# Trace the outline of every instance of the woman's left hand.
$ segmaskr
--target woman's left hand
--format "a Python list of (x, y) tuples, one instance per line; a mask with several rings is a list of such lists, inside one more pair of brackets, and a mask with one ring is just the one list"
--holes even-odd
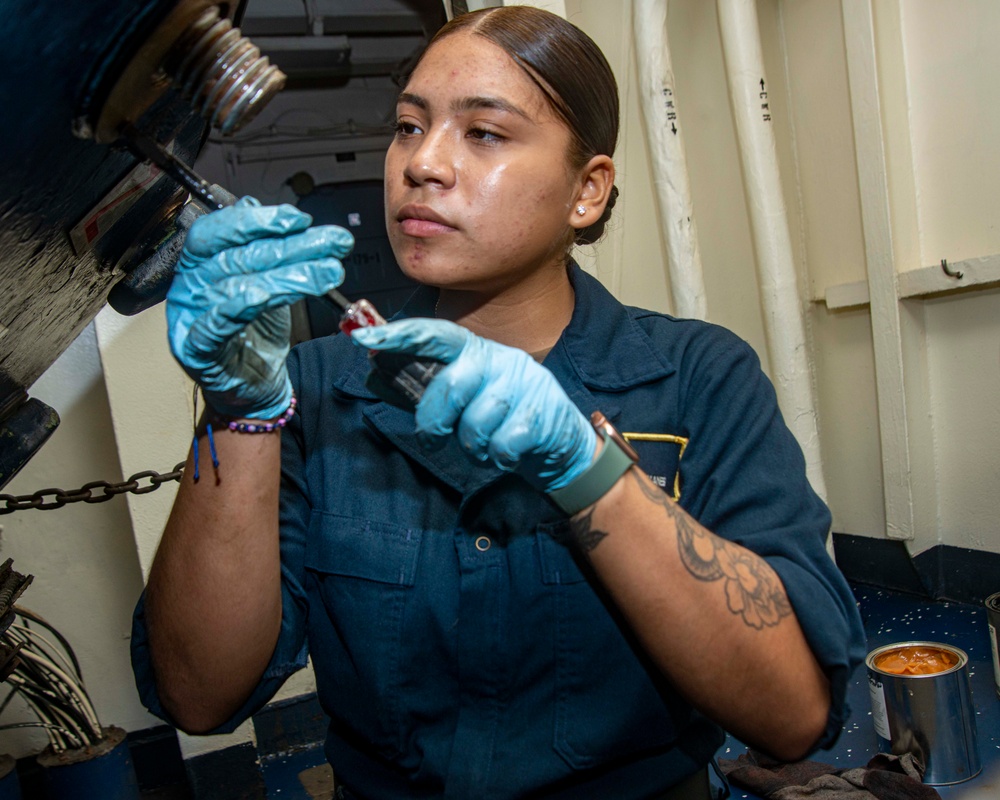
[(392, 351), (445, 362), (446, 366), (429, 383), (415, 411), (417, 434), (429, 445), (455, 431), (465, 452), (479, 461), (491, 460), (502, 469), (517, 472), (539, 490), (547, 492), (564, 487), (588, 468), (595, 454), (596, 432), (551, 374), (525, 352), (477, 336), (457, 324), (442, 320), (417, 318), (355, 330), (352, 335), (356, 343), (370, 349)]

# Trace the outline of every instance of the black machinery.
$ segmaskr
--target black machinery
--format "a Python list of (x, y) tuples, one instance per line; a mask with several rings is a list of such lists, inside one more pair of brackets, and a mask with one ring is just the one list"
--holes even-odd
[(388, 67), (411, 58), (415, 18), (421, 41), (445, 20), (440, 0), (253, 0), (260, 13), (246, 22), (255, 29), (256, 44), (240, 33), (248, 0), (93, 0), (69, 4), (55, 0), (3, 0), (5, 25), (0, 26), (0, 262), (0, 488), (31, 458), (59, 423), (58, 413), (26, 392), (108, 302), (118, 313), (135, 314), (163, 299), (188, 226), (203, 211), (180, 184), (149, 159), (150, 146), (182, 164), (193, 164), (210, 132), (219, 137), (241, 129), (285, 84), (286, 78), (265, 53), (280, 61), (291, 82), (305, 88), (335, 85), (353, 75), (388, 74)]
[[(0, 150), (0, 486), (5, 485), (59, 424), (56, 411), (27, 396), (26, 390), (64, 350), (112, 296), (133, 310), (158, 300), (148, 264), (177, 233), (187, 193), (155, 167), (132, 154), (121, 132), (131, 124), (188, 163), (197, 155), (209, 126), (225, 131), (244, 125), (282, 86), (285, 78), (235, 27), (242, 3), (217, 5), (209, 0), (97, 0), (69, 5), (28, 0), (7, 0), (0, 40), (0, 103), (4, 120)], [(170, 277), (169, 246), (160, 258), (159, 273)]]

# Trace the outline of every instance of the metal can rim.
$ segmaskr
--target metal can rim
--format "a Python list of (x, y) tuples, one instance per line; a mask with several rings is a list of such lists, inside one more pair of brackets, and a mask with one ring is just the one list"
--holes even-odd
[(993, 611), (1000, 612), (1000, 591), (987, 597), (984, 602), (986, 608)]
[[(880, 675), (894, 678), (910, 680), (931, 679), (951, 674), (965, 668), (968, 663), (968, 656), (966, 652), (957, 646), (940, 642), (924, 640), (899, 642), (880, 646), (870, 651), (865, 658), (865, 664), (868, 669)], [(958, 657), (958, 663), (949, 669), (938, 672), (918, 675), (894, 673), (882, 670), (874, 665), (874, 659), (885, 652), (906, 647), (919, 647), (917, 646), (933, 647), (949, 651)]]

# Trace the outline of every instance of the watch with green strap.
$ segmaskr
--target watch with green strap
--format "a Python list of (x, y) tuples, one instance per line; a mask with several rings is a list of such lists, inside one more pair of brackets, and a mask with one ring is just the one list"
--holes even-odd
[(628, 443), (600, 411), (595, 411), (591, 416), (591, 422), (604, 444), (599, 454), (587, 470), (566, 486), (549, 492), (550, 498), (571, 517), (603, 497), (626, 471), (639, 460), (638, 454)]

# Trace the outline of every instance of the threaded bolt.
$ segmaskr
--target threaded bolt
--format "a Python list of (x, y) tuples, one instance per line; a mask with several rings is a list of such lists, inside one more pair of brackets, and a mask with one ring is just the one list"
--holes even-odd
[(286, 76), (249, 40), (226, 18), (221, 16), (216, 5), (205, 10), (178, 38), (164, 59), (163, 68), (184, 97), (192, 103), (198, 112), (214, 128), (225, 134), (234, 132), (250, 121), (285, 84)]

